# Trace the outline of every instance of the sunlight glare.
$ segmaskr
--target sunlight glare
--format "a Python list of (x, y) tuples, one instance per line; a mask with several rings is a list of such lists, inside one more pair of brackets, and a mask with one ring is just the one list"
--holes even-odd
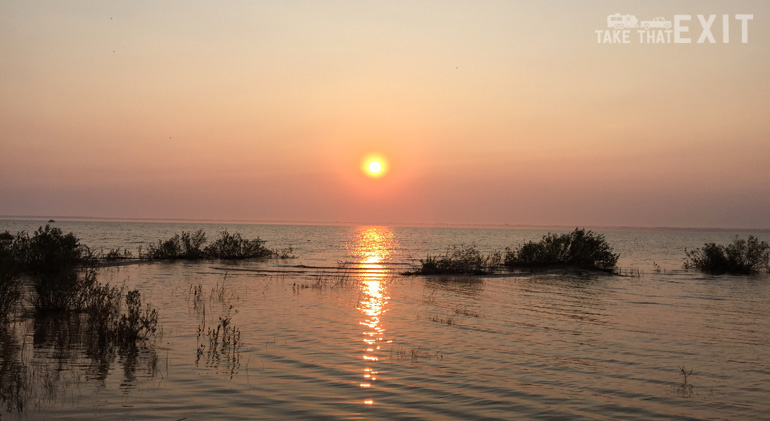
[(368, 176), (372, 178), (378, 178), (383, 176), (387, 172), (388, 168), (387, 160), (383, 157), (379, 155), (372, 154), (364, 158), (362, 162), (362, 171)]

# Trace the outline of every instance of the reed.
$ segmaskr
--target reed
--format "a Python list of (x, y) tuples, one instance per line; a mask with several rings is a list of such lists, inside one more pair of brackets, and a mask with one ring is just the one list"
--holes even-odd
[(151, 260), (193, 260), (212, 259), (235, 260), (273, 258), (287, 259), (296, 257), (291, 247), (273, 250), (264, 246), (266, 242), (258, 237), (254, 239), (244, 239), (240, 233), (231, 233), (226, 230), (219, 233), (219, 237), (210, 244), (206, 246), (207, 239), (205, 233), (201, 230), (194, 232), (183, 232), (165, 240), (159, 240), (157, 244), (148, 244), (146, 252), (140, 257)]
[(455, 245), (447, 249), (443, 255), (428, 255), (425, 260), (420, 259), (420, 266), (411, 271), (403, 273), (406, 275), (440, 275), (451, 274), (482, 275), (492, 273), (500, 264), (502, 256), (500, 252), (496, 251), (488, 255), (484, 255), (477, 249), (475, 245)]
[(0, 233), (0, 323), (9, 317), (13, 312), (21, 297), (20, 282), (18, 276), (18, 265), (11, 253), (13, 242), (13, 236), (7, 232)]

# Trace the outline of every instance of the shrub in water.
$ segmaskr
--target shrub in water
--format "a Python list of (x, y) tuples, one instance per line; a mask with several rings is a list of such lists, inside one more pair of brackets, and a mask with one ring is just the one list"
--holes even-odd
[(149, 244), (147, 248), (147, 253), (143, 256), (148, 259), (159, 260), (186, 259), (193, 260), (205, 258), (205, 252), (202, 245), (206, 242), (205, 234), (202, 229), (195, 232), (189, 232), (183, 231), (181, 235), (177, 234), (173, 237), (166, 240), (159, 240), (157, 245)]
[(90, 264), (94, 261), (93, 255), (88, 247), (82, 245), (73, 233), (63, 234), (60, 228), (47, 226), (41, 227), (30, 237), (24, 232), (18, 233), (12, 242), (11, 253), (16, 263), (24, 270), (36, 274), (47, 274), (69, 269), (79, 265)]
[(258, 238), (251, 240), (242, 238), (239, 233), (232, 234), (225, 230), (220, 233), (220, 237), (204, 248), (206, 237), (202, 229), (195, 232), (182, 232), (181, 236), (177, 234), (166, 241), (159, 241), (157, 245), (153, 244), (148, 245), (147, 252), (142, 257), (153, 260), (168, 260), (181, 259), (196, 260), (208, 258), (213, 259), (247, 259), (272, 257), (289, 258), (294, 257), (292, 248), (274, 251), (265, 247), (265, 241)]
[(142, 307), (141, 296), (138, 290), (131, 290), (126, 295), (126, 301), (127, 309), (126, 313), (121, 316), (117, 330), (119, 341), (123, 343), (134, 343), (139, 340), (144, 340), (154, 335), (156, 332), (158, 317), (157, 311), (148, 304), (146, 307)]
[(442, 255), (434, 256), (428, 255), (425, 260), (420, 260), (421, 266), (413, 272), (407, 272), (407, 274), (434, 275), (435, 274), (487, 274), (491, 272), (499, 265), (501, 258), (501, 253), (495, 252), (486, 256), (481, 253), (474, 245), (462, 245), (458, 246), (453, 246)]
[(122, 250), (118, 248), (119, 249), (110, 249), (106, 254), (104, 253), (101, 254), (101, 258), (107, 261), (112, 261), (132, 259), (134, 258), (133, 254), (130, 250), (126, 249)]
[(34, 289), (36, 293), (36, 297), (34, 304), (37, 311), (42, 312), (74, 312), (81, 311), (84, 305), (84, 301), (89, 287), (95, 283), (96, 275), (94, 269), (89, 269), (84, 272), (73, 269), (41, 274), (35, 278)]
[(0, 322), (9, 317), (21, 296), (20, 285), (18, 277), (18, 267), (12, 255), (13, 235), (6, 231), (0, 234)]
[(770, 245), (764, 241), (760, 241), (755, 237), (750, 235), (747, 240), (736, 237), (731, 244), (725, 246), (712, 243), (705, 243), (703, 247), (691, 251), (685, 250), (686, 258), (684, 265), (685, 269), (698, 269), (710, 274), (755, 274), (762, 270), (770, 271)]
[(615, 266), (619, 256), (612, 252), (612, 248), (606, 241), (603, 235), (580, 229), (576, 229), (569, 234), (556, 234), (550, 233), (544, 236), (539, 242), (530, 241), (520, 246), (516, 250), (506, 249), (504, 265), (510, 268), (537, 268), (560, 267), (573, 267), (585, 269), (612, 270)]
[(265, 242), (258, 238), (251, 240), (243, 239), (239, 233), (231, 234), (227, 230), (220, 232), (220, 237), (205, 249), (207, 257), (218, 259), (239, 259), (262, 258), (272, 257), (275, 253), (264, 246)]

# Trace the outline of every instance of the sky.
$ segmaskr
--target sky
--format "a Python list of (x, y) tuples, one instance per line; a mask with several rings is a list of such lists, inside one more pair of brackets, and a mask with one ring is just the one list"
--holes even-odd
[[(323, 222), (601, 226), (770, 228), (770, 2), (762, 1), (397, 1), (33, 1), (0, 1), (0, 215)], [(602, 43), (608, 14), (632, 14), (641, 22), (658, 17), (691, 16), (679, 23), (690, 43), (640, 43), (637, 28), (629, 29), (630, 43)], [(375, 179), (362, 171), (362, 161), (373, 153), (387, 159), (387, 173)], [(704, 27), (697, 16), (717, 15), (710, 29), (716, 42), (697, 43)], [(740, 14), (750, 14), (743, 44)], [(729, 43), (723, 43), (723, 15), (727, 15)]]

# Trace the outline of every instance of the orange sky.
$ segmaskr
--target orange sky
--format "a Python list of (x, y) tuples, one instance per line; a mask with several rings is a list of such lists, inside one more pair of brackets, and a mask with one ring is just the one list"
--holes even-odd
[[(770, 227), (770, 4), (764, 1), (706, 2), (534, 1), (419, 1), (165, 2), (0, 2), (0, 215), (33, 215), (348, 222)], [(696, 40), (701, 31), (696, 15), (719, 14), (713, 28), (718, 44), (598, 44), (595, 29), (605, 29), (608, 14), (631, 13), (643, 19), (691, 14), (690, 35)], [(740, 24), (732, 20), (730, 44), (721, 44), (721, 15), (751, 14), (747, 44), (740, 43)], [(387, 157), (389, 172), (377, 180), (361, 173), (361, 160), (372, 152)]]

